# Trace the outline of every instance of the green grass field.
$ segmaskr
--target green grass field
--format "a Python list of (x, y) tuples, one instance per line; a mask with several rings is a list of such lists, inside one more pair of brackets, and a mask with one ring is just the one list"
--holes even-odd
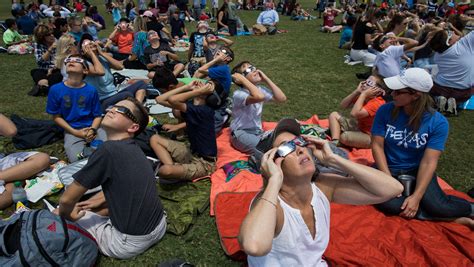
[[(316, 113), (321, 118), (326, 118), (331, 111), (337, 110), (340, 100), (353, 90), (358, 83), (354, 73), (365, 71), (363, 66), (349, 66), (343, 63), (343, 57), (346, 52), (337, 48), (339, 34), (322, 34), (318, 30), (322, 20), (298, 22), (291, 21), (286, 17), (281, 17), (280, 28), (288, 30), (288, 33), (274, 36), (253, 36), (232, 38), (235, 42), (233, 49), (237, 57), (232, 65), (242, 60), (249, 60), (262, 70), (282, 88), (288, 97), (288, 101), (282, 105), (267, 104), (264, 110), (264, 120), (275, 121), (283, 117), (294, 117), (298, 119), (305, 119)], [(137, 266), (152, 265), (171, 258), (182, 258), (200, 266), (236, 266), (241, 264), (229, 259), (221, 249), (214, 221), (206, 211), (184, 236), (165, 235), (162, 241), (142, 255), (128, 261), (120, 261), (102, 257), (100, 265), (104, 266), (133, 265)], [(33, 85), (29, 71), (35, 67), (34, 55), (18, 56), (0, 54), (0, 68), (1, 78), (0, 95), (1, 99), (0, 112), (7, 115), (15, 113), (21, 116), (42, 119), (50, 119), (45, 112), (46, 98), (31, 97), (26, 95)], [(474, 123), (474, 112), (462, 111), (458, 117), (449, 117), (450, 133), (446, 149), (439, 162), (438, 174), (443, 177), (455, 188), (461, 191), (468, 191), (474, 184), (474, 172), (471, 165), (474, 153), (474, 140), (471, 136)], [(52, 155), (64, 158), (62, 143), (58, 143), (38, 149)], [(258, 13), (254, 11), (242, 11), (238, 13), (243, 21), (250, 27), (254, 24)], [(107, 36), (112, 27), (111, 16), (104, 13), (103, 1), (93, 0), (91, 4), (97, 4), (108, 22), (106, 31), (101, 32), (101, 36)], [(10, 17), (10, 1), (0, 1), (0, 21)], [(10, 152), (14, 149), (9, 139), (2, 138), (0, 142), (0, 152)], [(311, 10), (315, 1), (305, 0), (301, 2), (304, 9)], [(195, 24), (188, 24), (190, 32), (194, 31)], [(185, 59), (184, 52), (181, 57)]]

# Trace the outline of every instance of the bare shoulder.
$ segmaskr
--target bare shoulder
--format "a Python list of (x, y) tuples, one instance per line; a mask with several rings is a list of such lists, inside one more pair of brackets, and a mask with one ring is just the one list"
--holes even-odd
[(331, 173), (320, 173), (317, 178), (315, 182), (314, 182), (319, 189), (324, 193), (330, 202), (332, 201), (335, 189), (337, 186), (337, 184), (345, 179), (347, 180), (347, 177), (344, 177), (340, 175)]

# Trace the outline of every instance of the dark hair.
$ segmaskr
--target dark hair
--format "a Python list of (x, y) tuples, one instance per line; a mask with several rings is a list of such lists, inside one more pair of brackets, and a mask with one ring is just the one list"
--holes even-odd
[(54, 11), (53, 13), (53, 17), (58, 18), (62, 17), (61, 16), (61, 13), (58, 11)]
[(379, 52), (382, 52), (383, 49), (381, 47), (382, 43), (386, 41), (388, 37), (385, 35), (380, 35), (376, 37), (373, 42), (372, 47)]
[(46, 38), (47, 37), (52, 33), (52, 31), (47, 25), (43, 24), (39, 24), (39, 25), (35, 27), (33, 32), (34, 32), (35, 41), (40, 44), (45, 44)]
[(127, 97), (125, 100), (129, 101), (133, 103), (135, 108), (131, 110), (133, 114), (137, 119), (139, 122), (139, 130), (133, 134), (136, 136), (143, 132), (147, 126), (149, 121), (149, 116), (147, 111), (145, 107), (136, 99), (132, 97)]
[(13, 27), (14, 24), (15, 26), (16, 22), (14, 19), (10, 18), (8, 19), (6, 19), (5, 22), (6, 27), (9, 28)]
[(79, 42), (78, 46), (80, 50), (81, 52), (82, 50), (82, 45), (85, 40), (88, 40), (93, 41), (93, 37), (88, 33), (84, 33), (81, 38)]
[(155, 74), (152, 80), (152, 85), (157, 89), (163, 89), (167, 91), (168, 90), (170, 85), (177, 85), (178, 81), (174, 75), (172, 71), (163, 66), (156, 67)]
[(219, 49), (223, 50), (227, 50), (226, 51), (227, 56), (231, 58), (230, 61), (227, 62), (227, 64), (228, 64), (234, 60), (234, 53), (229, 47), (225, 46), (224, 46)]
[(245, 64), (252, 64), (248, 61), (242, 61), (240, 62), (236, 65), (234, 67), (231, 72), (232, 74), (237, 73), (241, 73), (239, 74), (243, 73), (241, 71), (241, 67)]
[(64, 18), (57, 18), (56, 20), (55, 18), (54, 25), (57, 28), (55, 29), (59, 29), (62, 26), (64, 26), (68, 24), (67, 20)]
[(123, 22), (130, 23), (130, 20), (128, 18), (124, 17), (122, 17), (121, 19), (120, 17), (119, 23)]
[(446, 30), (439, 30), (434, 34), (432, 39), (430, 40), (429, 45), (432, 50), (439, 53), (442, 53), (448, 49), (449, 47), (446, 43), (447, 38), (447, 34)]
[(357, 20), (357, 17), (352, 15), (351, 15), (347, 18), (346, 23), (346, 25), (350, 27), (353, 27)]
[[(80, 54), (72, 54), (66, 57), (67, 58), (72, 58), (70, 57), (80, 58), (84, 60), (84, 63), (82, 64), (84, 68), (88, 70), (89, 68), (89, 67), (87, 63), (85, 58)], [(87, 76), (85, 75), (84, 74), (83, 79)]]
[(399, 14), (395, 14), (392, 18), (388, 24), (386, 29), (384, 33), (386, 33), (390, 32), (394, 30), (396, 25), (402, 24), (406, 17), (405, 15)]
[(224, 105), (228, 96), (228, 94), (225, 90), (223, 86), (219, 81), (215, 79), (211, 79), (211, 80), (214, 84), (214, 89), (213, 93), (207, 96), (206, 99), (206, 105), (214, 109), (218, 109)]
[(86, 15), (89, 16), (93, 15), (94, 14), (98, 14), (98, 11), (96, 6), (90, 6), (87, 10)]
[(449, 16), (447, 21), (451, 23), (454, 27), (460, 31), (463, 31), (465, 28), (467, 21), (464, 21), (462, 18), (460, 14), (454, 14)]
[(226, 12), (226, 11), (228, 7), (228, 5), (225, 1), (223, 4), (219, 9), (217, 13), (220, 13), (222, 10), (222, 12)]

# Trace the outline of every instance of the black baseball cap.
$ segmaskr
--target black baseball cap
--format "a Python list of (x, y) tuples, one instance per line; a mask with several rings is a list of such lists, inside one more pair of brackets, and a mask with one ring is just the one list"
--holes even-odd
[(263, 134), (258, 144), (257, 145), (253, 155), (250, 157), (250, 161), (255, 165), (255, 167), (259, 169), (261, 164), (261, 159), (264, 153), (265, 153), (271, 149), (276, 138), (279, 135), (284, 132), (288, 132), (293, 134), (297, 136), (301, 136), (301, 126), (296, 119), (290, 118), (285, 118), (280, 120), (274, 130), (268, 131)]

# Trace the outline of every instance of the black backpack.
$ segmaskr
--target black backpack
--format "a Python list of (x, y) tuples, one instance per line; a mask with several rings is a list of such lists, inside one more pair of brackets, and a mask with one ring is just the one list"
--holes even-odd
[(51, 144), (63, 138), (64, 134), (63, 129), (55, 124), (53, 121), (45, 120), (40, 120), (24, 118), (19, 117), (18, 115), (12, 114), (11, 117), (12, 122), (16, 125), (17, 129), (17, 133), (12, 139), (14, 145), (16, 149), (30, 149), (40, 147), (44, 145)]

